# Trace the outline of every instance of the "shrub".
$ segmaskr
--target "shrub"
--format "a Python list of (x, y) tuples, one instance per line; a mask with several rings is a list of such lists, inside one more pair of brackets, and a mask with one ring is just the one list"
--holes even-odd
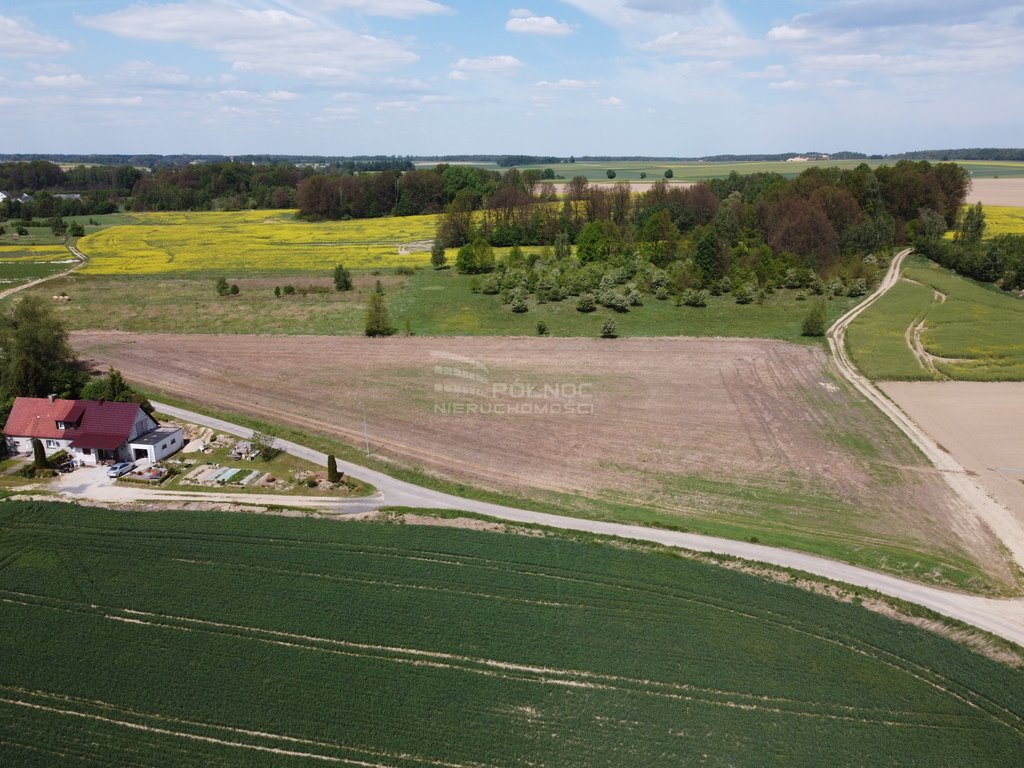
[(616, 324), (613, 318), (606, 318), (602, 326), (601, 335), (602, 338), (614, 338), (617, 336), (616, 331)]
[(632, 288), (626, 295), (626, 300), (629, 306), (642, 306), (642, 296), (636, 288)]
[(340, 482), (341, 476), (337, 468), (337, 464), (335, 456), (333, 454), (329, 454), (327, 458), (327, 479), (332, 484)]
[(486, 276), (478, 281), (479, 292), (488, 295), (495, 295), (500, 292), (501, 284), (497, 275), (492, 274)]
[(695, 307), (706, 307), (707, 304), (708, 292), (704, 290), (694, 289), (686, 289), (682, 295), (682, 303), (688, 306)]
[(291, 295), (295, 294), (295, 289), (293, 285), (285, 285), (283, 288), (283, 293), (286, 295)]
[(276, 298), (280, 298), (282, 294), (281, 287), (277, 285), (274, 289), (274, 294)]
[(867, 292), (867, 283), (865, 278), (857, 278), (851, 282), (847, 288), (846, 295), (849, 297), (857, 297), (865, 295)]
[(803, 336), (814, 337), (819, 337), (824, 335), (826, 330), (826, 318), (824, 301), (818, 300), (813, 302), (808, 312), (803, 320), (801, 332)]
[(669, 297), (669, 291), (667, 286), (661, 285), (656, 288), (654, 293), (655, 299), (660, 300), (667, 300)]
[(229, 291), (230, 295), (238, 295), (240, 291), (239, 286), (236, 284), (231, 284)]
[(219, 296), (227, 296), (230, 292), (230, 287), (225, 277), (220, 277), (216, 282), (216, 291)]
[(541, 321), (537, 323), (536, 330), (538, 336), (547, 336), (549, 333), (548, 328), (545, 322)]
[(734, 292), (735, 300), (737, 304), (748, 304), (753, 302), (758, 296), (758, 289), (756, 283), (750, 282), (746, 282), (739, 286)]
[(578, 301), (576, 306), (577, 312), (588, 313), (595, 311), (596, 305), (593, 295), (588, 293), (581, 296)]
[(353, 284), (351, 276), (348, 270), (342, 264), (338, 264), (334, 269), (333, 274), (333, 280), (336, 291), (348, 291), (352, 290)]
[(673, 178), (674, 174), (672, 170), (673, 169), (667, 169), (664, 173), (664, 178), (669, 179)]
[(515, 313), (524, 313), (528, 311), (528, 305), (526, 299), (521, 295), (516, 295), (511, 302), (511, 311)]
[(34, 468), (39, 469), (47, 468), (48, 464), (43, 445), (39, 439), (33, 438), (31, 442), (33, 453), (33, 464)]

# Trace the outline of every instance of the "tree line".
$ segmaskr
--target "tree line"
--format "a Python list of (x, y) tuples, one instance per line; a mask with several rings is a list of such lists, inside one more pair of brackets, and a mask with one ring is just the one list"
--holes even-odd
[(944, 223), (926, 215), (922, 216), (914, 242), (917, 251), (943, 266), (979, 281), (993, 283), (1007, 291), (1024, 291), (1024, 235), (1014, 234), (1002, 234), (985, 240), (985, 213), (981, 202), (964, 210), (958, 221), (951, 240), (944, 237)]

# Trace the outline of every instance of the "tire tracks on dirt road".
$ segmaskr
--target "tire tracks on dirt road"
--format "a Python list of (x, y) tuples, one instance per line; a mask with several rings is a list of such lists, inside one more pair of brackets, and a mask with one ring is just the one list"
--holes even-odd
[(1024, 527), (1014, 514), (990, 496), (958, 461), (944, 450), (892, 401), (855, 368), (846, 346), (846, 332), (853, 321), (880, 298), (899, 280), (902, 263), (913, 249), (905, 249), (894, 257), (885, 276), (877, 288), (866, 299), (837, 320), (826, 333), (832, 357), (832, 363), (837, 373), (885, 414), (913, 443), (937, 469), (959, 499), (965, 512), (990, 529), (1008, 550), (1019, 568), (1024, 569)]

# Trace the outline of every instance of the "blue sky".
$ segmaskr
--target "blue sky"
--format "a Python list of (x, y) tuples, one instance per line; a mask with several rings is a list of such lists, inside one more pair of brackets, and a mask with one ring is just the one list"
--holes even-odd
[(520, 0), (507, 3), (445, 0), (186, 0), (137, 3), (126, 0), (0, 0), (0, 152), (395, 154), (517, 153), (697, 156), (709, 154), (853, 149), (873, 153), (925, 148), (1024, 145), (1024, 0), (865, 0), (758, 2), (751, 0)]

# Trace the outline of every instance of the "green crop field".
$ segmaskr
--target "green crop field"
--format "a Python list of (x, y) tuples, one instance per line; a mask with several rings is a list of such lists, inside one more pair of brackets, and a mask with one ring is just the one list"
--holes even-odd
[[(542, 171), (549, 167), (565, 181), (575, 176), (583, 176), (593, 182), (611, 183), (625, 181), (654, 181), (664, 178), (665, 170), (672, 170), (674, 182), (694, 182), (726, 177), (735, 172), (741, 174), (764, 173), (778, 173), (788, 177), (795, 177), (810, 167), (833, 167), (852, 169), (864, 162), (873, 168), (882, 165), (894, 165), (896, 160), (833, 160), (782, 162), (772, 161), (730, 162), (686, 162), (667, 160), (632, 161), (628, 160), (588, 161), (550, 165), (532, 165), (518, 166), (519, 170), (533, 169)], [(1024, 176), (1024, 162), (958, 161), (975, 178), (1016, 178)], [(479, 167), (503, 171), (492, 163), (480, 163)], [(610, 180), (606, 175), (609, 170), (615, 171), (616, 177)], [(421, 167), (432, 167), (434, 164), (421, 164)]]
[[(997, 288), (960, 277), (920, 256), (912, 256), (905, 261), (902, 281), (864, 313), (849, 329), (848, 342), (850, 353), (859, 368), (874, 380), (906, 380), (944, 378), (980, 381), (1024, 381), (1024, 300)], [(937, 374), (932, 374), (919, 363), (908, 346), (905, 337), (907, 327), (924, 319), (925, 327), (921, 339), (925, 351), (933, 356)], [(947, 298), (936, 299), (936, 292)]]
[(953, 642), (852, 605), (702, 563), (567, 539), (382, 523), (347, 523), (222, 513), (120, 513), (52, 503), (4, 503), (0, 508), (0, 745), (4, 765), (349, 766), (480, 768), (495, 766), (865, 766), (1011, 766), (1024, 755), (1024, 673), (995, 663)]

